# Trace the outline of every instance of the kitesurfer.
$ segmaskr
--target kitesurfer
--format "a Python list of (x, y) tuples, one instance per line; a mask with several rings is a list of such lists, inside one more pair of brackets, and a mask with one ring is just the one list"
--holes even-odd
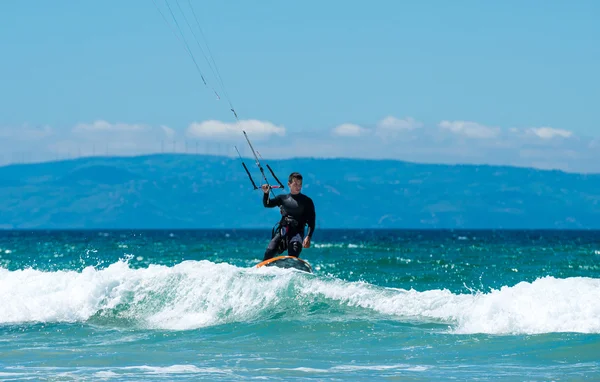
[[(303, 177), (299, 172), (294, 172), (289, 175), (288, 182), (290, 193), (277, 195), (273, 198), (269, 198), (270, 186), (267, 184), (262, 185), (263, 195), (263, 203), (264, 207), (271, 208), (279, 206), (282, 216), (280, 221), (272, 232), (272, 239), (266, 249), (263, 261), (272, 258), (277, 254), (281, 254), (287, 249), (289, 256), (299, 257), (302, 248), (309, 248), (311, 243), (311, 238), (314, 232), (316, 216), (314, 204), (311, 198), (301, 193)], [(308, 230), (305, 236), (305, 226), (308, 225)]]

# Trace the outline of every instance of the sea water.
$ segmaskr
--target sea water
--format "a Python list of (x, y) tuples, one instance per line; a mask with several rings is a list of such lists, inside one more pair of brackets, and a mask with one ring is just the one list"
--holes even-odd
[(600, 379), (600, 231), (485, 231), (317, 230), (311, 247), (300, 255), (313, 265), (314, 274), (272, 267), (255, 268), (270, 238), (269, 230), (156, 231), (0, 231), (0, 380), (251, 380), (505, 380), (534, 381)]

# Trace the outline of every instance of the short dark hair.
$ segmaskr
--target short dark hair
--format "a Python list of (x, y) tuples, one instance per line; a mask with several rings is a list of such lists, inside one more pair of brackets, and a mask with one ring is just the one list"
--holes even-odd
[(292, 183), (294, 179), (296, 179), (300, 181), (304, 180), (303, 179), (302, 175), (298, 172), (293, 172), (289, 175), (288, 182), (288, 183)]

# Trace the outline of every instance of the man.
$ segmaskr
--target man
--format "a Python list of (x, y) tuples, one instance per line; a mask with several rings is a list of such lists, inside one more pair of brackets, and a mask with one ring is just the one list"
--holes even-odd
[[(311, 243), (311, 238), (315, 229), (315, 223), (316, 217), (314, 204), (311, 198), (301, 193), (302, 183), (303, 178), (301, 174), (297, 172), (293, 172), (289, 176), (288, 180), (289, 194), (278, 195), (273, 198), (269, 199), (270, 186), (266, 184), (261, 187), (264, 193), (263, 198), (263, 205), (268, 208), (279, 206), (281, 211), (282, 217), (277, 227), (273, 232), (273, 237), (265, 252), (263, 261), (282, 253), (287, 249), (290, 256), (299, 257), (302, 248), (309, 248)], [(308, 231), (305, 237), (304, 229), (308, 224)]]

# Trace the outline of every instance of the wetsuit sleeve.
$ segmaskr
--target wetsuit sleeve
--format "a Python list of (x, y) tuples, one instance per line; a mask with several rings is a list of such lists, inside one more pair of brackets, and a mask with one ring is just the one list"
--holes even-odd
[(263, 206), (268, 208), (272, 208), (277, 206), (281, 206), (281, 201), (279, 197), (277, 196), (273, 198), (269, 199), (269, 194), (267, 193), (263, 193)]
[(306, 213), (306, 220), (308, 227), (308, 229), (307, 236), (311, 238), (314, 232), (316, 224), (316, 216), (315, 207), (313, 201), (309, 198), (309, 202), (307, 208), (308, 206)]

